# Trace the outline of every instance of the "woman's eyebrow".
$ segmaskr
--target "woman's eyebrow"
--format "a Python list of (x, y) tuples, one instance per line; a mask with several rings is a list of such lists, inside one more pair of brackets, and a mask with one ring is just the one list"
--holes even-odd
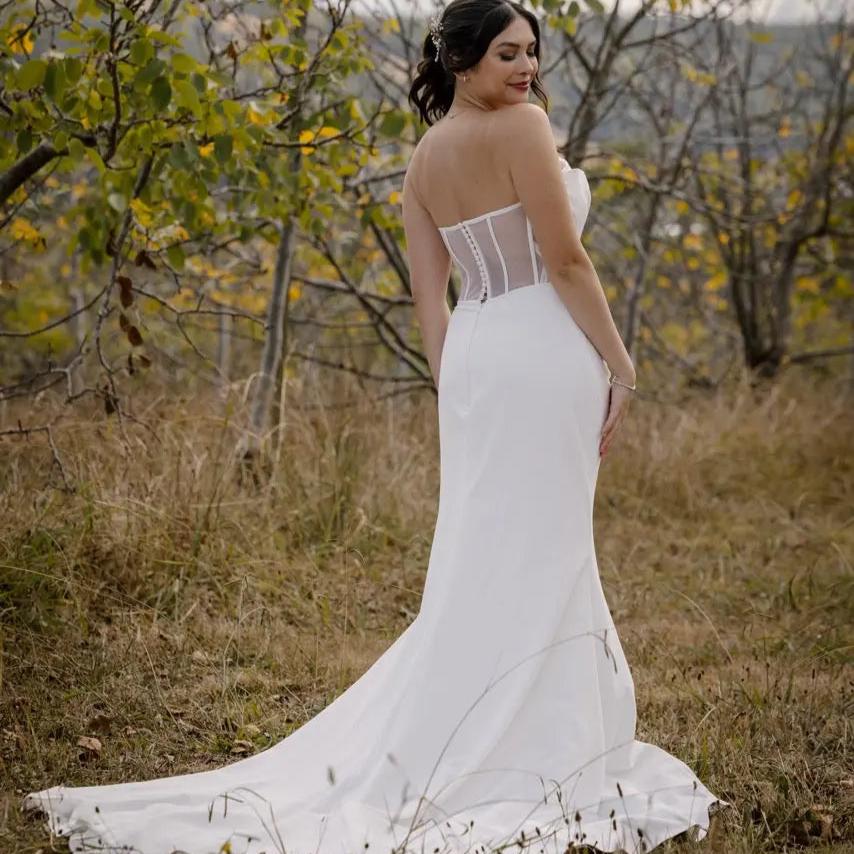
[[(507, 41), (503, 41), (496, 46), (500, 47), (506, 45), (515, 47), (519, 47), (520, 45), (519, 43)], [(536, 43), (536, 39), (534, 39), (528, 44), (532, 45)]]

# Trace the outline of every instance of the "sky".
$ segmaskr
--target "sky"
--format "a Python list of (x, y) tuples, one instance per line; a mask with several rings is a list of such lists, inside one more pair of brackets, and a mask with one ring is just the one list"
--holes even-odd
[[(822, 9), (825, 17), (835, 18), (844, 9), (849, 17), (854, 17), (854, 0), (756, 0), (754, 20), (772, 23), (792, 23), (816, 20), (816, 8)], [(399, 9), (412, 8), (426, 10), (435, 10), (448, 4), (432, 0), (354, 0), (353, 6), (369, 9), (390, 9), (392, 5)], [(627, 13), (639, 5), (640, 0), (620, 0), (621, 8)], [(613, 8), (614, 0), (602, 0), (607, 9)]]

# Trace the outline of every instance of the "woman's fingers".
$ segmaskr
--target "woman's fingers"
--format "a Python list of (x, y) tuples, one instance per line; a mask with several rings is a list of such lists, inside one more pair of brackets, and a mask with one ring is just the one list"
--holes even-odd
[(601, 432), (599, 453), (603, 457), (608, 451), (616, 433), (624, 418), (628, 408), (630, 391), (619, 386), (610, 386), (609, 410)]

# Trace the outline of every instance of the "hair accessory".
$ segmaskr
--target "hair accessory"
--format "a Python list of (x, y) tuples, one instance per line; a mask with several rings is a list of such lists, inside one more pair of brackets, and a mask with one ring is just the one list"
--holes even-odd
[(441, 16), (438, 12), (430, 20), (429, 28), (432, 40), (438, 54), (441, 45), (442, 37), (442, 23)]

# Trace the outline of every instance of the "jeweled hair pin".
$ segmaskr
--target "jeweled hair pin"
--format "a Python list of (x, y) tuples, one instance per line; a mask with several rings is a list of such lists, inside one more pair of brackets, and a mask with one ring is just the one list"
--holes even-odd
[(437, 12), (430, 20), (429, 28), (432, 40), (437, 51), (438, 52), (441, 46), (442, 26), (441, 16)]

